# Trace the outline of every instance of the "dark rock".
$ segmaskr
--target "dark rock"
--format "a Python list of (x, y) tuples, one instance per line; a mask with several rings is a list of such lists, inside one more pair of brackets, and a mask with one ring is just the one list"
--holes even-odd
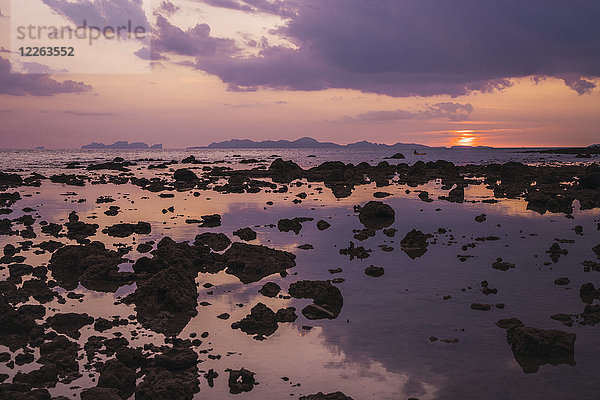
[(82, 391), (81, 396), (81, 400), (121, 400), (118, 390), (113, 388), (99, 387), (95, 387)]
[(384, 268), (382, 267), (378, 267), (371, 265), (365, 269), (365, 274), (372, 277), (379, 277), (383, 275), (384, 273)]
[(350, 242), (350, 243), (349, 247), (344, 249), (340, 249), (339, 252), (342, 255), (349, 255), (351, 261), (355, 258), (359, 259), (363, 259), (368, 258), (370, 254), (369, 253), (370, 250), (366, 250), (363, 246), (355, 247), (354, 242)]
[(268, 307), (264, 303), (259, 303), (252, 308), (250, 313), (240, 321), (236, 322), (231, 325), (232, 329), (239, 329), (250, 335), (257, 335), (256, 338), (260, 339), (264, 336), (268, 336), (272, 334), (277, 330), (278, 326), (276, 314)]
[(282, 273), (296, 265), (295, 260), (296, 256), (294, 254), (284, 251), (272, 249), (267, 247), (236, 242), (223, 254), (223, 259), (226, 266), (226, 272), (235, 276), (243, 283), (247, 283), (256, 282), (265, 277), (277, 273)]
[(134, 393), (136, 385), (136, 375), (134, 370), (125, 366), (122, 362), (113, 359), (105, 362), (98, 379), (98, 387), (117, 389), (119, 396), (123, 399), (127, 399)]
[(81, 314), (73, 313), (60, 313), (47, 318), (46, 322), (54, 330), (59, 333), (65, 334), (75, 339), (79, 339), (80, 335), (79, 330), (84, 326), (94, 324), (94, 318), (85, 313)]
[(296, 282), (291, 284), (288, 292), (292, 297), (300, 299), (307, 298), (313, 299), (313, 304), (305, 307), (302, 311), (303, 315), (309, 319), (321, 319), (325, 318), (332, 319), (337, 318), (343, 306), (343, 297), (339, 289), (332, 285), (330, 281), (311, 281), (306, 280)]
[(325, 394), (321, 392), (318, 392), (318, 393), (300, 397), (299, 400), (354, 400), (350, 397), (345, 395), (341, 392), (338, 391), (333, 393)]
[(151, 227), (150, 223), (140, 221), (136, 224), (126, 223), (116, 224), (105, 228), (102, 232), (112, 237), (117, 237), (122, 238), (127, 237), (133, 234), (147, 234), (151, 233)]
[(174, 180), (180, 182), (194, 182), (199, 180), (197, 179), (199, 179), (195, 173), (190, 170), (186, 168), (182, 168), (175, 171), (173, 175)]
[(263, 287), (258, 292), (265, 296), (273, 298), (277, 296), (279, 293), (281, 289), (281, 287), (277, 284), (273, 282), (268, 282), (263, 285)]
[(317, 223), (317, 228), (320, 232), (321, 231), (328, 229), (331, 225), (328, 222), (323, 220), (319, 220)]
[(289, 307), (280, 309), (276, 312), (276, 316), (277, 322), (286, 323), (290, 322), (294, 322), (297, 318), (296, 309), (295, 307)]
[(427, 252), (427, 245), (428, 247), (427, 239), (433, 236), (430, 234), (425, 234), (420, 231), (413, 229), (401, 240), (401, 250), (405, 252), (412, 260), (423, 255)]
[(359, 213), (359, 221), (367, 228), (377, 230), (386, 228), (393, 224), (395, 220), (395, 211), (388, 205), (378, 201), (370, 201), (360, 208)]
[(139, 285), (135, 292), (123, 300), (125, 303), (135, 302), (138, 320), (142, 326), (167, 335), (176, 335), (185, 327), (191, 318), (197, 314), (197, 291), (194, 278), (192, 274), (180, 267), (171, 267), (157, 273), (145, 282)]
[(314, 220), (314, 218), (302, 217), (296, 217), (292, 219), (283, 219), (279, 220), (277, 226), (279, 231), (283, 232), (287, 232), (292, 231), (296, 234), (298, 234), (302, 228), (302, 223)]
[(230, 394), (239, 394), (243, 392), (248, 392), (252, 390), (257, 383), (256, 382), (254, 377), (254, 373), (243, 368), (239, 370), (227, 370), (229, 373), (228, 383)]
[(554, 284), (557, 285), (568, 285), (570, 282), (569, 278), (565, 277), (563, 277), (555, 279)]
[(507, 271), (508, 269), (515, 268), (515, 264), (504, 262), (501, 258), (497, 258), (497, 260), (493, 263), (492, 264), (492, 268), (503, 271)]
[(140, 253), (146, 253), (150, 252), (153, 248), (153, 245), (148, 243), (141, 243), (137, 246), (136, 250)]
[(486, 214), (482, 214), (477, 216), (476, 215), (475, 220), (477, 222), (482, 222), (486, 221)]
[(255, 240), (257, 236), (256, 232), (251, 229), (251, 228), (248, 227), (246, 228), (239, 229), (233, 232), (233, 236), (234, 235), (238, 237), (242, 240), (247, 241)]
[(231, 243), (231, 241), (225, 234), (221, 233), (206, 232), (196, 236), (195, 241), (196, 245), (200, 244), (209, 246), (213, 251), (219, 252), (225, 250)]
[(201, 221), (200, 226), (208, 228), (217, 227), (221, 225), (221, 216), (218, 214), (214, 214), (210, 215), (207, 215), (201, 216)]

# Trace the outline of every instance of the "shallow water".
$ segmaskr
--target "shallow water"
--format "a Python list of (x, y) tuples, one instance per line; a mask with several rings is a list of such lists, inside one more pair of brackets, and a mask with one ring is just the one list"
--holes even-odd
[[(213, 305), (198, 308), (198, 313), (178, 336), (185, 339), (192, 333), (210, 332), (199, 349), (223, 357), (215, 361), (200, 353), (199, 370), (213, 369), (220, 374), (211, 389), (203, 378), (196, 399), (234, 398), (255, 399), (295, 398), (312, 393), (341, 391), (355, 399), (486, 399), (590, 399), (598, 397), (600, 369), (600, 326), (565, 326), (549, 317), (556, 313), (578, 314), (584, 311), (578, 289), (586, 282), (600, 283), (599, 272), (584, 272), (581, 261), (597, 259), (591, 248), (600, 243), (599, 210), (581, 211), (576, 203), (572, 220), (561, 214), (540, 214), (526, 209), (525, 201), (502, 199), (496, 204), (480, 203), (494, 194), (482, 185), (467, 188), (463, 205), (437, 200), (442, 185), (438, 181), (416, 188), (395, 184), (380, 189), (372, 185), (358, 186), (350, 197), (336, 200), (329, 189), (315, 191), (321, 184), (290, 186), (290, 193), (222, 194), (207, 190), (194, 197), (191, 191), (174, 192), (175, 198), (160, 198), (131, 184), (70, 186), (46, 182), (40, 187), (19, 188), (22, 197), (8, 218), (18, 218), (25, 207), (34, 208), (37, 221), (64, 223), (70, 211), (77, 211), (82, 221), (100, 224), (99, 233), (90, 239), (103, 241), (109, 248), (118, 243), (132, 245), (168, 236), (177, 241), (192, 241), (199, 232), (223, 232), (235, 241), (232, 231), (249, 226), (259, 235), (252, 243), (295, 253), (296, 265), (285, 278), (276, 274), (247, 285), (225, 272), (198, 275), (198, 302), (207, 301)], [(325, 150), (292, 150), (230, 151), (42, 152), (45, 161), (41, 163), (37, 152), (1, 152), (0, 168), (79, 173), (83, 170), (59, 170), (67, 161), (108, 159), (117, 155), (129, 159), (143, 158), (180, 159), (190, 154), (213, 160), (234, 160), (232, 154), (266, 159), (270, 154), (287, 155), (305, 167), (340, 156)], [(506, 332), (494, 325), (497, 319), (519, 317), (527, 326), (576, 332), (575, 365), (542, 365), (536, 373), (525, 373), (514, 357), (506, 340)], [(343, 277), (345, 281), (337, 284), (345, 299), (341, 314), (334, 320), (308, 321), (299, 311), (312, 300), (266, 298), (257, 292), (265, 282), (277, 282), (285, 293), (290, 283), (300, 280), (324, 280)], [(113, 304), (118, 298), (135, 291), (135, 285), (121, 287), (116, 293), (100, 293), (80, 287), (74, 292), (86, 294), (82, 302), (68, 298), (66, 304), (48, 303), (46, 317), (58, 312), (84, 312), (94, 317), (135, 314), (134, 305)], [(373, 200), (373, 192), (382, 190), (393, 195), (382, 200), (394, 208), (396, 236), (390, 239), (380, 231), (365, 241), (354, 240), (352, 229), (363, 229), (352, 206)], [(275, 310), (295, 305), (299, 318), (293, 323), (280, 323), (277, 332), (260, 342), (229, 325), (243, 318), (258, 301)], [(465, 152), (445, 158), (460, 163), (513, 160), (541, 163), (540, 154)], [(229, 395), (225, 368), (253, 370), (260, 384), (247, 394)], [(400, 249), (399, 241), (413, 228), (432, 235), (425, 255), (412, 259)], [(107, 224), (150, 221), (153, 233), (120, 239), (100, 233)], [(162, 344), (165, 337), (135, 325), (105, 331), (104, 337), (120, 330), (134, 348), (148, 342)], [(86, 373), (79, 380), (50, 389), (52, 395), (74, 395), (96, 383)], [(299, 235), (266, 226), (296, 216), (313, 217), (315, 221), (305, 222)], [(372, 251), (366, 260), (351, 260), (338, 252), (351, 241)], [(184, 220), (214, 213), (222, 215), (222, 225), (217, 228), (201, 228)], [(556, 239), (571, 239), (575, 243), (559, 244), (569, 252), (550, 265), (547, 250)], [(381, 161), (385, 155), (378, 151), (345, 157), (344, 162)], [(479, 312), (470, 308), (471, 303), (504, 303), (506, 308)], [(25, 263), (35, 266), (47, 263), (51, 254), (35, 255), (29, 250)], [(0, 363), (0, 372), (12, 377), (18, 371), (29, 371), (40, 367), (35, 362), (12, 370)], [(517, 266), (507, 271), (493, 270), (491, 264), (499, 257)], [(384, 267), (386, 273), (378, 278), (368, 277), (363, 270), (370, 265)], [(499, 293), (486, 296), (479, 290), (484, 279)], [(121, 206), (122, 212), (113, 218), (102, 214), (111, 205)], [(83, 346), (88, 337), (98, 333), (86, 325), (78, 342)], [(427, 190), (435, 201), (425, 204), (414, 190)], [(117, 202), (96, 205), (95, 199), (102, 195), (112, 195)], [(19, 237), (0, 236), (0, 246), (24, 240)], [(320, 232), (315, 226), (320, 218), (330, 222), (331, 228)], [(291, 203), (301, 191), (309, 195), (301, 204)], [(456, 343), (430, 342), (429, 337), (460, 340)], [(554, 285), (555, 278), (570, 277), (568, 286)], [(35, 223), (36, 243), (47, 239)], [(495, 241), (475, 241), (490, 234), (501, 238)], [(168, 169), (151, 173), (144, 168), (135, 175), (168, 173)], [(141, 256), (135, 249), (125, 257), (134, 260)], [(474, 217), (485, 212), (487, 220), (479, 224)], [(311, 251), (296, 248), (306, 242), (314, 246)], [(227, 321), (216, 318), (224, 311), (232, 315)], [(583, 235), (576, 235), (572, 227), (583, 225)], [(330, 275), (329, 268), (343, 268), (343, 273)], [(379, 244), (394, 247), (393, 251), (381, 251)], [(172, 206), (176, 212), (163, 214), (160, 210)], [(136, 339), (129, 333), (134, 327), (141, 333)], [(8, 277), (8, 269), (1, 269), (0, 280)], [(461, 246), (472, 243), (476, 246), (462, 251)], [(201, 286), (208, 282), (216, 286), (207, 290)], [(473, 256), (461, 262), (457, 255)], [(573, 161), (564, 156), (553, 161)], [(318, 155), (308, 159), (303, 152)]]

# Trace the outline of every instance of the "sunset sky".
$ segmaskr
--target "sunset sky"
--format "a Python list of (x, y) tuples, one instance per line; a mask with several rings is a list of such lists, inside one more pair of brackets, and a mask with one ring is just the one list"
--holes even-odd
[[(496, 1), (462, 0), (173, 0), (32, 0), (31, 17), (51, 19), (53, 24), (80, 24), (83, 19), (100, 24), (121, 24), (124, 16), (140, 18), (153, 28), (151, 41), (122, 44), (118, 49), (74, 43), (79, 55), (72, 60), (56, 57), (54, 62), (73, 62), (73, 67), (43, 69), (42, 57), (17, 62), (14, 34), (14, 22), (9, 0), (0, 0), (0, 148), (74, 148), (95, 141), (110, 143), (121, 140), (161, 143), (168, 148), (199, 146), (226, 139), (295, 139), (305, 136), (343, 144), (363, 140), (381, 143), (411, 142), (440, 146), (459, 145), (516, 146), (585, 146), (600, 142), (600, 29), (600, 2), (585, 0), (514, 0)], [(115, 70), (101, 74), (94, 68), (109, 62)], [(139, 61), (141, 70), (130, 72)], [(142, 70), (146, 62), (152, 69)]]

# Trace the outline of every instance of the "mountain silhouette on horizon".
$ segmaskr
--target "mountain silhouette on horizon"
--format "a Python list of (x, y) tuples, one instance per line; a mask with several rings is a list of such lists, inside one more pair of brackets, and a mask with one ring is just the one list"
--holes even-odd
[(341, 145), (333, 142), (322, 142), (310, 137), (305, 137), (292, 141), (286, 140), (275, 140), (256, 141), (248, 139), (235, 139), (212, 143), (207, 146), (197, 147), (189, 147), (188, 149), (212, 148), (215, 149), (239, 149), (252, 148), (256, 149), (261, 148), (265, 149), (272, 148), (341, 148), (364, 149), (370, 149), (387, 148), (391, 149), (400, 147), (423, 148), (429, 148), (429, 146), (411, 143), (397, 143), (393, 145), (381, 144), (365, 141), (361, 141), (345, 145)]

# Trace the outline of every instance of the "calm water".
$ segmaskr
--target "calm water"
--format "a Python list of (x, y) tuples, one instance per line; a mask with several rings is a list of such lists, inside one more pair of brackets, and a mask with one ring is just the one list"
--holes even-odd
[[(259, 235), (251, 242), (295, 253), (297, 265), (285, 279), (276, 274), (247, 286), (229, 274), (198, 274), (199, 302), (208, 301), (213, 305), (201, 308), (179, 336), (208, 331), (210, 335), (198, 350), (211, 349), (210, 354), (222, 354), (221, 360), (211, 360), (201, 353), (199, 369), (220, 372), (213, 389), (202, 378), (197, 399), (290, 399), (311, 393), (341, 391), (357, 400), (362, 399), (553, 399), (596, 399), (600, 388), (600, 326), (565, 326), (549, 317), (556, 313), (579, 314), (584, 306), (578, 295), (582, 283), (600, 284), (600, 272), (584, 272), (581, 261), (597, 259), (591, 248), (600, 243), (599, 210), (580, 211), (576, 204), (572, 220), (559, 213), (542, 215), (527, 210), (524, 201), (505, 199), (494, 205), (479, 202), (494, 195), (483, 186), (469, 186), (466, 192), (467, 203), (421, 202), (412, 188), (396, 184), (383, 189), (393, 195), (382, 201), (395, 208), (397, 236), (390, 239), (379, 230), (375, 236), (359, 243), (351, 230), (363, 228), (352, 208), (373, 199), (374, 186), (359, 186), (348, 199), (336, 199), (327, 188), (320, 194), (315, 190), (323, 184), (290, 188), (290, 193), (224, 194), (203, 190), (198, 198), (190, 192), (173, 192), (176, 197), (164, 199), (131, 185), (89, 185), (81, 188), (45, 182), (41, 188), (19, 188), (22, 197), (8, 218), (18, 218), (25, 207), (34, 208), (37, 219), (64, 224), (69, 212), (76, 210), (84, 221), (100, 224), (99, 232), (92, 240), (100, 240), (110, 247), (118, 242), (130, 245), (167, 236), (179, 241), (193, 241), (196, 234), (207, 231), (225, 233), (234, 241), (233, 231), (250, 225)], [(191, 154), (208, 161), (232, 161), (231, 167), (240, 168), (232, 155), (269, 160), (274, 153), (308, 167), (329, 160), (379, 163), (389, 151), (269, 150), (65, 151), (0, 151), (0, 169), (58, 171), (69, 161), (91, 162), (120, 156), (128, 160), (146, 158), (179, 160)], [(499, 318), (519, 317), (527, 326), (576, 332), (575, 365), (544, 365), (535, 373), (525, 373), (514, 358), (503, 331), (494, 325)], [(338, 286), (344, 297), (344, 306), (337, 320), (307, 321), (299, 311), (312, 300), (268, 299), (257, 292), (266, 281), (278, 282), (285, 293), (290, 283), (301, 279), (322, 280), (344, 278)], [(427, 150), (428, 155), (416, 157), (406, 150), (407, 162), (443, 159), (462, 164), (471, 163), (517, 161), (532, 163), (576, 161), (573, 157), (518, 153), (513, 150)], [(299, 318), (293, 323), (279, 324), (279, 329), (262, 343), (229, 326), (244, 317), (258, 301), (276, 310), (291, 305), (297, 307)], [(95, 317), (134, 314), (133, 306), (114, 305), (115, 298), (135, 291), (135, 285), (120, 288), (116, 293), (99, 293), (80, 287), (74, 291), (85, 294), (83, 303), (68, 298), (66, 304), (48, 303), (47, 317), (57, 312), (85, 312)], [(253, 370), (259, 383), (251, 392), (238, 395), (228, 394), (226, 368)], [(424, 256), (412, 259), (400, 250), (399, 241), (413, 228), (434, 235)], [(152, 233), (118, 240), (99, 233), (107, 224), (146, 221), (152, 223)], [(142, 329), (140, 337), (131, 337), (132, 326), (104, 331), (104, 337), (120, 330), (134, 348), (148, 342), (162, 344), (164, 336)], [(305, 223), (299, 235), (264, 226), (297, 216), (313, 217), (315, 221)], [(69, 385), (59, 384), (50, 393), (70, 396), (96, 384), (86, 375)], [(351, 261), (337, 252), (351, 241), (373, 251), (368, 259)], [(184, 223), (186, 219), (215, 213), (222, 215), (222, 227), (207, 229)], [(560, 244), (570, 252), (551, 265), (547, 251), (557, 238), (575, 240), (570, 244)], [(506, 273), (490, 268), (497, 256), (517, 265)], [(23, 254), (32, 266), (47, 264), (50, 254), (35, 255), (30, 251)], [(505, 303), (505, 308), (477, 312), (469, 307), (473, 303)], [(364, 274), (364, 269), (370, 265), (385, 267), (385, 274), (377, 279)], [(13, 374), (39, 368), (33, 363), (10, 370), (0, 363), (0, 373)], [(443, 193), (439, 181), (417, 188), (429, 191), (433, 199)], [(479, 291), (483, 279), (499, 293), (486, 296)], [(111, 205), (120, 206), (123, 212), (113, 218), (102, 214)], [(95, 204), (95, 198), (109, 194), (117, 200), (112, 204)], [(81, 346), (95, 331), (89, 326), (82, 328)], [(315, 227), (319, 218), (328, 221), (332, 227), (322, 232)], [(23, 239), (0, 236), (0, 247)], [(429, 342), (430, 335), (442, 339), (458, 339), (458, 343)], [(291, 203), (299, 191), (309, 195), (301, 204)], [(555, 278), (570, 277), (569, 286), (555, 286)], [(475, 237), (497, 235), (501, 240), (480, 242)], [(48, 240), (35, 223), (36, 242)], [(477, 223), (473, 217), (485, 212), (488, 221)], [(141, 163), (135, 175), (146, 176), (145, 163)], [(215, 285), (213, 296), (202, 285), (208, 282)], [(226, 322), (216, 317), (224, 311), (232, 315)], [(584, 226), (581, 237), (571, 229), (576, 225)], [(299, 250), (297, 246), (312, 243), (314, 250)], [(342, 267), (343, 272), (332, 276), (327, 270)], [(387, 253), (377, 246), (386, 244), (395, 249)], [(175, 213), (162, 214), (161, 209), (173, 206)], [(1, 269), (0, 280), (8, 277), (8, 269)], [(134, 251), (125, 257), (135, 259), (142, 255)], [(462, 263), (456, 255), (473, 256)], [(473, 243), (477, 246), (463, 250), (461, 246)], [(439, 235), (438, 228), (448, 231)]]

